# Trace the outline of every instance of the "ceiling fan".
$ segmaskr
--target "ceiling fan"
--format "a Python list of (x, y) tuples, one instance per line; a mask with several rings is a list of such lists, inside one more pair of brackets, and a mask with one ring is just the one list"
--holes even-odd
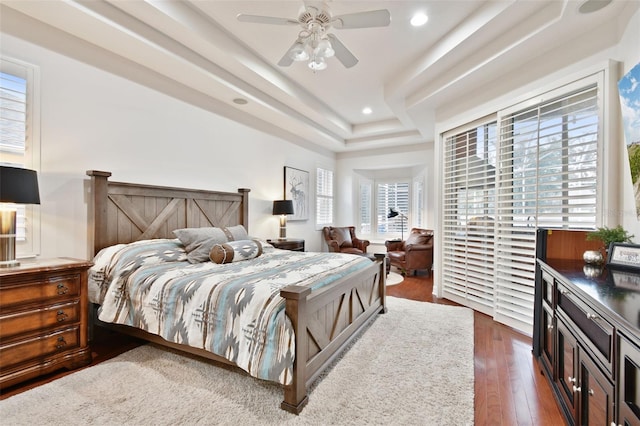
[(324, 70), (327, 66), (326, 59), (335, 56), (347, 69), (359, 63), (357, 59), (334, 34), (327, 32), (331, 27), (338, 29), (353, 29), (389, 26), (391, 20), (389, 11), (385, 9), (368, 11), (332, 16), (328, 6), (325, 2), (304, 2), (297, 19), (243, 14), (237, 15), (237, 19), (241, 22), (281, 25), (299, 25), (302, 29), (299, 33), (297, 38), (278, 63), (279, 66), (288, 67), (295, 61), (309, 61), (308, 66), (315, 71)]

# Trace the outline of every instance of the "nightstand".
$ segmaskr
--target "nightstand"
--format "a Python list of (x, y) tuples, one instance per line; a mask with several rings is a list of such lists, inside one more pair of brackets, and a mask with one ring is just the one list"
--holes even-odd
[(91, 262), (68, 258), (55, 258), (38, 260), (22, 261), (20, 266), (0, 270), (0, 388), (5, 388), (26, 380), (63, 368), (72, 369), (89, 364), (91, 360), (91, 353), (88, 343), (88, 319), (87, 270), (92, 266)]
[(305, 239), (291, 239), (289, 238), (284, 240), (274, 239), (268, 239), (267, 242), (275, 247), (279, 249), (283, 249), (293, 251), (305, 251)]

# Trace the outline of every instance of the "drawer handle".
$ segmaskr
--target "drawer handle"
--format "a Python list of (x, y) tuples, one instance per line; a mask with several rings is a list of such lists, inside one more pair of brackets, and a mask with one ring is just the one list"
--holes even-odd
[(548, 330), (553, 330), (554, 327), (553, 324), (549, 324), (547, 327)]
[(588, 320), (589, 319), (595, 321), (595, 320), (599, 320), (601, 318), (598, 315), (589, 313), (587, 312), (586, 316)]
[(57, 286), (57, 293), (60, 295), (66, 294), (67, 293), (69, 289), (64, 284), (60, 283)]
[(576, 383), (577, 379), (574, 377), (568, 376), (568, 382), (571, 383)]
[(56, 347), (58, 349), (64, 348), (67, 344), (67, 343), (64, 339), (64, 337), (58, 337)]
[(573, 391), (576, 392), (581, 392), (581, 387), (576, 387), (574, 384), (573, 389)]
[(63, 310), (59, 310), (57, 313), (57, 320), (58, 322), (62, 322), (66, 320), (68, 317)]
[(593, 389), (589, 389), (588, 393), (591, 397), (592, 396), (594, 395), (594, 391)]

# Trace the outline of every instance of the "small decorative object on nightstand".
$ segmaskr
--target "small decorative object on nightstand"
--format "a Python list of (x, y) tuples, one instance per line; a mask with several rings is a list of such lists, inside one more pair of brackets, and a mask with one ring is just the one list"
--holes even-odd
[(23, 261), (20, 266), (0, 269), (0, 387), (5, 388), (25, 380), (63, 368), (72, 369), (89, 364), (91, 360), (91, 353), (88, 343), (88, 319), (87, 270), (92, 264), (86, 261), (67, 258), (59, 258), (31, 261)]
[(268, 239), (267, 242), (272, 245), (276, 248), (281, 249), (293, 251), (305, 251), (305, 239)]

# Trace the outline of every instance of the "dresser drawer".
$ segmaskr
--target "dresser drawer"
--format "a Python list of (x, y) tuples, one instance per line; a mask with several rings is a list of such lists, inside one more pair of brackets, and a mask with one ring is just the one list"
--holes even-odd
[(4, 311), (0, 311), (0, 340), (5, 341), (16, 335), (25, 334), (36, 332), (62, 326), (73, 323), (78, 322), (80, 317), (80, 301), (77, 299), (71, 302), (51, 305), (25, 311), (19, 311), (8, 313)]
[(0, 370), (4, 370), (23, 362), (44, 357), (78, 347), (80, 330), (79, 326), (75, 326), (47, 334), (36, 336), (22, 340), (0, 345)]
[(38, 280), (30, 280), (18, 283), (14, 285), (9, 284), (4, 286), (0, 292), (0, 305), (4, 311), (8, 308), (16, 305), (41, 302), (46, 300), (48, 304), (55, 300), (75, 298), (79, 296), (81, 287), (81, 278), (80, 274), (70, 274), (66, 275), (54, 275)]
[(612, 371), (614, 332), (614, 326), (596, 313), (590, 306), (585, 303), (560, 282), (557, 282), (558, 289), (557, 296), (557, 302), (558, 312), (564, 315), (581, 333), (591, 344), (590, 347), (594, 351), (594, 355), (600, 360), (610, 374)]

